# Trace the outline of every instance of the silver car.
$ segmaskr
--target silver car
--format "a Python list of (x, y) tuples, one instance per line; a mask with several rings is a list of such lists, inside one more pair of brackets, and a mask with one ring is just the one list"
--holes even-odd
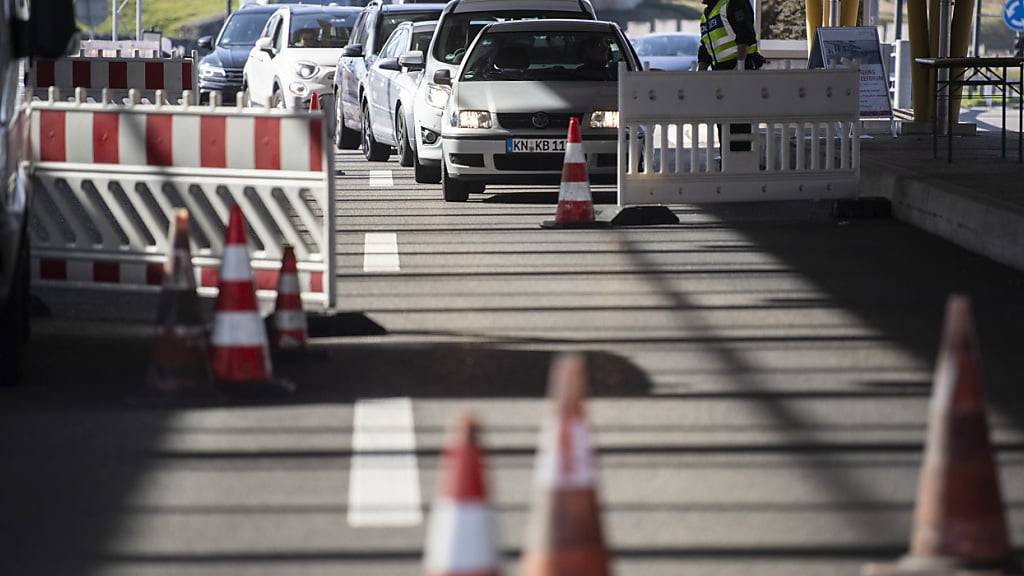
[(410, 137), (409, 128), (414, 126), (414, 103), (418, 86), (423, 76), (424, 54), (428, 48), (436, 27), (437, 21), (422, 22), (406, 22), (398, 26), (380, 52), (378, 58), (368, 71), (364, 84), (366, 88), (366, 105), (363, 110), (363, 126), (370, 126), (369, 130), (363, 130), (362, 149), (367, 160), (376, 161), (386, 160), (390, 155), (392, 146), (396, 149), (401, 166), (412, 167), (415, 158), (414, 137)]
[(546, 184), (559, 182), (570, 116), (580, 118), (583, 147), (592, 181), (614, 181), (617, 164), (617, 83), (619, 62), (625, 62), (629, 70), (639, 69), (639, 61), (619, 27), (615, 23), (579, 20), (526, 20), (491, 24), (483, 29), (471, 46), (455, 78), (446, 78), (447, 70), (439, 71), (433, 81), (452, 84), (452, 94), (442, 120), (442, 186), (446, 201), (465, 201), (471, 192), (482, 192), (488, 183)]

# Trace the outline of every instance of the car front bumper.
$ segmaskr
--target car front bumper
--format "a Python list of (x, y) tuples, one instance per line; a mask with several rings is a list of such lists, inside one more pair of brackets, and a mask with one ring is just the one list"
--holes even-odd
[[(508, 138), (558, 138), (564, 135), (530, 133), (495, 135), (451, 135), (446, 133), (443, 139), (444, 161), (451, 176), (462, 180), (495, 183), (510, 183), (541, 184), (556, 183), (560, 181), (564, 159), (564, 153), (533, 153), (509, 152)], [(609, 182), (615, 180), (617, 167), (617, 134), (613, 132), (609, 134), (592, 134), (584, 136), (582, 144), (587, 161), (587, 169), (592, 182)]]

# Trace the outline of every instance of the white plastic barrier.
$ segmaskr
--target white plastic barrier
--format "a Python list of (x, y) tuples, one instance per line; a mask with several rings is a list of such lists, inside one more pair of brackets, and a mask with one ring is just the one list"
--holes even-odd
[[(651, 204), (681, 204), (715, 202), (839, 198), (857, 196), (859, 176), (859, 74), (857, 70), (780, 70), (693, 72), (626, 71), (622, 65), (619, 78), (619, 140), (618, 197), (620, 206)], [(751, 134), (738, 133), (746, 128)], [(746, 146), (750, 151), (735, 150)]]
[(217, 276), (230, 204), (239, 204), (247, 221), (257, 289), (260, 297), (274, 297), (284, 242), (295, 247), (304, 300), (335, 305), (333, 159), (321, 114), (219, 107), (131, 105), (127, 106), (73, 102), (36, 102), (32, 103), (32, 133), (35, 186), (32, 233), (33, 279), (40, 284), (125, 289), (155, 289), (160, 285), (163, 263), (168, 250), (167, 230), (175, 209), (187, 208), (192, 216), (193, 264), (201, 293), (216, 294)]
[[(129, 90), (135, 90), (145, 100), (155, 104), (156, 90), (163, 90), (164, 103), (177, 104), (187, 90), (198, 96), (197, 87), (198, 81), (197, 70), (192, 58), (141, 58), (68, 57), (56, 59), (34, 59), (30, 65), (28, 87), (34, 99), (48, 100), (51, 86), (57, 89), (57, 99), (71, 100), (79, 87), (85, 89), (87, 98), (100, 103), (105, 89), (107, 97), (116, 102), (123, 102), (128, 96)], [(191, 103), (199, 102), (194, 99)]]

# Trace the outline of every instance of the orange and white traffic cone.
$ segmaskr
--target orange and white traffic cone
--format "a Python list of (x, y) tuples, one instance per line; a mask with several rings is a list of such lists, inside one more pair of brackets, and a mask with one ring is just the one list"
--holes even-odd
[(583, 152), (578, 118), (573, 115), (570, 119), (555, 221), (546, 221), (541, 226), (547, 228), (585, 228), (604, 227), (607, 223), (596, 221), (585, 157)]
[(280, 350), (300, 350), (305, 348), (307, 340), (307, 321), (301, 300), (301, 290), (299, 281), (295, 254), (293, 246), (285, 245), (283, 250), (282, 263), (278, 279), (276, 304), (273, 319), (273, 342), (275, 347)]
[(241, 210), (237, 204), (231, 205), (219, 278), (219, 291), (216, 303), (214, 323), (211, 339), (211, 364), (215, 381), (224, 391), (243, 394), (263, 392), (265, 387), (273, 382), (272, 368), (266, 332), (258, 310), (243, 218)]
[(321, 109), (320, 99), (318, 93), (314, 91), (311, 96), (308, 112), (319, 112)]
[(910, 553), (895, 564), (865, 566), (864, 573), (872, 575), (901, 574), (958, 574), (967, 571), (983, 571), (989, 573), (1019, 573), (1019, 567), (1013, 559), (1001, 494), (998, 470), (990, 441), (984, 396), (979, 367), (979, 353), (969, 298), (954, 294), (947, 303), (944, 331), (934, 380), (924, 460), (920, 473)]
[(424, 563), (424, 576), (499, 576), (500, 562), (495, 543), (494, 519), (488, 503), (483, 473), (484, 455), (478, 444), (478, 425), (473, 417), (464, 414), (460, 419), (453, 435), (444, 453), (442, 478), (432, 509), (428, 527)]
[(535, 495), (521, 562), (521, 576), (606, 576), (610, 574), (608, 554), (604, 544), (596, 488), (596, 476), (592, 460), (589, 429), (584, 417), (583, 404), (586, 392), (587, 369), (584, 357), (579, 355), (564, 355), (555, 359), (551, 369), (549, 383), (555, 409), (543, 422), (535, 473)]
[(185, 210), (180, 210), (175, 213), (169, 236), (169, 254), (164, 266), (164, 272), (158, 307), (158, 333), (152, 349), (146, 384), (148, 394), (163, 397), (206, 396), (215, 394), (211, 385), (205, 323), (196, 287), (191, 258), (189, 235), (189, 213)]

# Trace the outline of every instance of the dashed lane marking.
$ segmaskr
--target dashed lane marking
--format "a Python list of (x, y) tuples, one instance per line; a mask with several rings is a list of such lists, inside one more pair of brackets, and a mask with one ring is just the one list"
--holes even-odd
[(364, 272), (400, 272), (400, 264), (397, 239), (397, 233), (366, 233), (364, 244)]
[(411, 398), (360, 399), (355, 403), (353, 421), (353, 457), (350, 470), (348, 522), (352, 527), (381, 527), (416, 526), (422, 522), (421, 497), (415, 448), (415, 433)]
[(393, 187), (394, 185), (392, 170), (388, 169), (389, 170), (369, 170), (369, 187)]

